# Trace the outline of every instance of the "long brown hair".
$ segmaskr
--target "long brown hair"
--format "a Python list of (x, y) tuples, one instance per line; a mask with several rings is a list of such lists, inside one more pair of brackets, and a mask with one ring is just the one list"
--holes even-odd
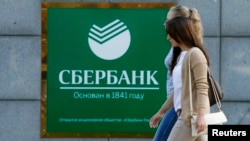
[(174, 16), (172, 17), (183, 17), (190, 18), (192, 21), (198, 38), (201, 43), (203, 43), (203, 27), (202, 25), (200, 16), (198, 10), (195, 8), (191, 8), (191, 9), (185, 6), (177, 6), (175, 7), (171, 7), (169, 13), (172, 13), (170, 14)]
[[(181, 5), (179, 6), (171, 7), (169, 13), (167, 14), (170, 14), (171, 12), (172, 18), (177, 17), (185, 17), (191, 19), (192, 22), (194, 26), (198, 41), (201, 44), (203, 44), (203, 29), (200, 16), (198, 10), (195, 8), (191, 8), (191, 9), (185, 6), (181, 6)], [(170, 67), (170, 74), (172, 74), (172, 71), (177, 63), (179, 56), (181, 52), (181, 49), (179, 47), (175, 47), (174, 49), (173, 47), (173, 51), (171, 63), (170, 65), (169, 63)], [(169, 17), (166, 18), (169, 20), (171, 20), (167, 18)]]
[[(191, 48), (194, 47), (196, 47), (200, 49), (204, 54), (207, 60), (209, 66), (210, 63), (209, 60), (209, 57), (203, 45), (203, 44), (199, 38), (199, 37), (196, 32), (193, 24), (190, 18), (182, 17), (176, 17), (166, 22), (166, 32), (177, 42), (185, 45)], [(177, 57), (178, 57), (181, 50), (179, 49), (175, 49), (173, 52), (173, 60), (170, 66), (171, 66), (170, 70), (172, 75), (172, 73), (173, 69), (177, 62)], [(175, 51), (176, 50), (178, 51)]]

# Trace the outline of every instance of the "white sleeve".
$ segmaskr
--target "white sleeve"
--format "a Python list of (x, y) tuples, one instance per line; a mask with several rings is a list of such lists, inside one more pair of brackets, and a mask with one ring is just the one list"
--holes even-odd
[(173, 47), (171, 47), (171, 48), (165, 59), (165, 62), (164, 60), (167, 70), (168, 68), (167, 77), (167, 81), (166, 84), (167, 82), (166, 86), (167, 96), (168, 98), (169, 96), (172, 90), (173, 91), (174, 90), (173, 85), (173, 80), (171, 75), (170, 74), (170, 70), (169, 70), (172, 58), (173, 51)]

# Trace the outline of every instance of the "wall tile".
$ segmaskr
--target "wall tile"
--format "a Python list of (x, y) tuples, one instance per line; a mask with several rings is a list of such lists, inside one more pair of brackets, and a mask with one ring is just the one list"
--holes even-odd
[(250, 51), (249, 46), (250, 42), (250, 38), (245, 38), (223, 37), (222, 40), (222, 44), (221, 46), (222, 50), (221, 57), (222, 61), (221, 68), (221, 80), (223, 88), (225, 92), (225, 98), (226, 100), (237, 101), (249, 101), (250, 99), (250, 94), (249, 96), (250, 88), (249, 86), (250, 82), (250, 55), (249, 57)]
[(250, 1), (248, 0), (220, 0), (222, 1), (221, 10), (221, 32), (222, 36), (249, 36), (250, 34), (250, 27), (249, 29), (250, 21), (250, 15), (249, 17), (250, 10), (249, 5), (250, 7)]
[(41, 8), (40, 10), (41, 5), (40, 0), (1, 0), (0, 3), (0, 20), (1, 18), (0, 27), (0, 35), (41, 35)]
[(0, 99), (39, 99), (41, 91), (41, 49), (40, 36), (35, 37), (35, 36), (31, 37), (27, 36), (6, 36), (4, 37), (0, 37), (0, 72), (1, 70), (0, 77), (0, 85), (1, 89), (0, 94)]
[(219, 36), (220, 34), (220, 0), (182, 0), (178, 0), (178, 5), (182, 5), (187, 6), (190, 8), (195, 8), (199, 11), (203, 26), (204, 30), (204, 35), (207, 36)]

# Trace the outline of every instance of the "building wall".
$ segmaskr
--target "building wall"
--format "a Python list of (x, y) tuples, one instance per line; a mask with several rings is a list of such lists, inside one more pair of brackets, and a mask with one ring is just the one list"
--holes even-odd
[[(41, 84), (41, 2), (135, 2), (140, 3), (144, 2), (161, 3), (174, 2), (178, 5), (184, 5), (198, 9), (200, 13), (204, 27), (204, 31), (205, 37), (204, 42), (210, 56), (212, 64), (211, 69), (215, 76), (221, 84), (225, 94), (225, 96), (222, 102), (222, 107), (228, 117), (228, 124), (250, 124), (250, 55), (250, 27), (249, 29), (250, 21), (249, 10), (250, 0), (1, 0), (0, 3), (0, 126), (0, 141), (48, 141), (46, 140), (56, 141), (120, 141), (124, 140), (129, 141), (150, 141), (151, 139), (93, 138), (94, 139), (84, 138), (40, 138), (40, 120)], [(216, 106), (211, 108), (215, 110)]]

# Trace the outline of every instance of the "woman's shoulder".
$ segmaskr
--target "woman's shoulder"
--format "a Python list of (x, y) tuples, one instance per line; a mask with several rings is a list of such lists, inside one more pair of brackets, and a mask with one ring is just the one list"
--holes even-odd
[(191, 53), (202, 53), (202, 51), (197, 47), (193, 47), (188, 51)]
[(194, 57), (197, 56), (201, 56), (199, 55), (204, 56), (203, 52), (197, 47), (193, 47), (189, 50), (189, 54)]
[(197, 60), (195, 61), (203, 61), (204, 60), (205, 62), (206, 58), (202, 51), (197, 47), (192, 47), (189, 51), (189, 55), (191, 60), (193, 61)]

